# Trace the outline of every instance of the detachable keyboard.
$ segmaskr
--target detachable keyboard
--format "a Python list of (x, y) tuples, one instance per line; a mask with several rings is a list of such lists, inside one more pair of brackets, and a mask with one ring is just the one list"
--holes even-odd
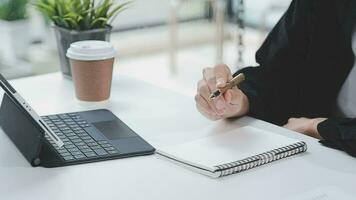
[(119, 154), (119, 150), (115, 147), (108, 141), (104, 140), (96, 140), (88, 134), (84, 129), (93, 126), (84, 120), (77, 114), (73, 113), (68, 114), (51, 115), (42, 117), (43, 119), (52, 130), (63, 141), (64, 145), (60, 148), (45, 133), (45, 137), (63, 159), (68, 162), (74, 161), (91, 159), (101, 157), (106, 157)]

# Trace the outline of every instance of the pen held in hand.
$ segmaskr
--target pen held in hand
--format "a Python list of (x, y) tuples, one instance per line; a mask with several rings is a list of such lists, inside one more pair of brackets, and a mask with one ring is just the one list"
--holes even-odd
[(233, 78), (233, 79), (226, 83), (226, 86), (215, 91), (210, 95), (210, 99), (213, 99), (218, 97), (224, 93), (228, 90), (231, 89), (239, 84), (245, 80), (245, 75), (242, 73), (239, 74)]

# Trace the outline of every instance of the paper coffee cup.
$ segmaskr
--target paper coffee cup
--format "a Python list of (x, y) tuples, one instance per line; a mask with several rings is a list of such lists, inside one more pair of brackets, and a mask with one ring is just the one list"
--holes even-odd
[(103, 41), (88, 40), (72, 43), (67, 51), (67, 56), (70, 60), (71, 67), (73, 80), (74, 82), (76, 95), (79, 100), (86, 101), (100, 101), (107, 100), (110, 96), (113, 69), (114, 59), (116, 52), (114, 48), (110, 43)]

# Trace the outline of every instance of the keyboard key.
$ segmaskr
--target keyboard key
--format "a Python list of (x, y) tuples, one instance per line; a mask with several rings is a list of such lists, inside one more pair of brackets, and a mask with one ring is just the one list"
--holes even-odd
[(65, 145), (65, 148), (70, 149), (77, 147), (73, 144), (69, 144), (71, 145)]
[(75, 155), (73, 156), (77, 159), (81, 159), (87, 157), (83, 154), (79, 155)]
[(84, 153), (86, 157), (96, 157), (97, 156), (96, 153), (92, 152), (86, 152), (88, 153)]
[(63, 136), (65, 135), (61, 132), (55, 133), (59, 136)]
[(60, 117), (62, 119), (66, 119), (70, 118), (69, 115), (65, 114), (59, 114), (58, 117)]
[(83, 142), (79, 142), (74, 144), (77, 146), (80, 146), (87, 145)]
[(56, 135), (64, 142), (63, 140), (66, 139), (66, 136), (62, 135)]
[(75, 139), (71, 141), (76, 144), (77, 143), (82, 142), (82, 141), (78, 136), (78, 139)]
[(68, 142), (66, 143), (65, 141), (64, 146), (66, 149), (69, 149), (77, 147), (71, 142)]
[(100, 156), (108, 155), (108, 153), (103, 149), (98, 149), (94, 150), (96, 154), (98, 154)]
[(104, 149), (108, 151), (116, 150), (116, 148), (112, 147), (108, 147)]
[(88, 126), (90, 124), (84, 123), (78, 123), (78, 126)]
[[(101, 144), (101, 146), (105, 148), (112, 147), (112, 145), (110, 144)], [(100, 143), (99, 142), (99, 144), (100, 144)]]
[(58, 119), (58, 116), (54, 115), (50, 115), (52, 116), (48, 116), (49, 119), (54, 120)]
[(80, 150), (84, 153), (95, 152), (89, 148), (85, 148), (87, 149), (82, 149)]
[(72, 137), (77, 135), (73, 133), (69, 133), (65, 135), (68, 137)]
[(68, 152), (66, 153), (61, 153), (59, 154), (63, 157), (70, 156), (72, 155)]
[(81, 139), (76, 135), (72, 136), (68, 136), (69, 139), (73, 141), (76, 140)]
[(61, 132), (66, 135), (73, 134), (75, 133), (71, 130), (68, 130)]
[(89, 125), (80, 125), (81, 128), (87, 128), (92, 126), (88, 124)]
[(72, 153), (72, 152), (76, 152), (80, 150), (79, 149), (75, 147), (75, 148), (66, 149), (68, 150), (68, 151)]
[(80, 128), (80, 126), (76, 124), (72, 124), (67, 126), (70, 126), (68, 127), (75, 128)]
[(107, 152), (110, 154), (118, 154), (120, 153), (116, 150), (112, 150)]
[(95, 142), (89, 142), (86, 144), (90, 146), (94, 146), (98, 145), (98, 143), (94, 141)]
[(88, 136), (88, 134), (84, 132), (80, 132), (82, 133), (78, 133), (76, 134), (77, 136), (82, 138), (83, 140), (83, 136), (84, 137)]
[(90, 138), (91, 139), (85, 139), (84, 142), (88, 143), (86, 144), (93, 143), (97, 144), (94, 139)]
[(65, 158), (63, 159), (67, 161), (74, 160), (74, 157), (72, 156), (66, 156), (62, 158)]
[(83, 135), (85, 134), (81, 135), (78, 135), (83, 141), (91, 139), (91, 137), (87, 135)]
[(82, 129), (79, 130), (73, 131), (78, 134), (81, 133), (87, 133)]
[(84, 133), (82, 137), (80, 134), (81, 139), (84, 140), (89, 140), (92, 138), (87, 134), (85, 135)]
[(89, 146), (85, 145), (81, 145), (76, 147), (81, 150), (81, 151), (85, 149), (90, 149)]
[(101, 140), (97, 142), (102, 145), (104, 144), (108, 144), (109, 142), (105, 140)]
[(62, 154), (60, 153), (68, 153), (68, 151), (66, 149), (62, 148), (63, 149), (59, 149), (58, 152), (58, 153)]
[(104, 149), (102, 147), (98, 145), (93, 145), (95, 146), (90, 146), (90, 148), (94, 150), (99, 149)]
[(71, 152), (71, 153), (73, 156), (78, 155), (83, 155), (82, 152), (78, 151), (74, 152)]

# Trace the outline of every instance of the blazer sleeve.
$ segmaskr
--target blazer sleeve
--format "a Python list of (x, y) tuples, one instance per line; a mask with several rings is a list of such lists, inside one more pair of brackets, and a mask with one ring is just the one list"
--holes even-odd
[(325, 121), (321, 122), (317, 127), (320, 135), (322, 136), (323, 140), (320, 141), (323, 145), (345, 151), (352, 156), (356, 157), (356, 118), (330, 118)]
[(289, 8), (269, 34), (260, 48), (256, 53), (256, 61), (260, 66), (243, 68), (235, 73), (234, 76), (242, 71), (245, 75), (246, 79), (239, 87), (249, 99), (249, 115), (275, 124), (281, 125), (286, 123), (287, 119), (293, 115), (296, 105), (295, 91), (298, 91), (299, 73), (298, 67), (304, 63), (307, 54), (310, 19), (312, 7), (312, 0), (293, 0)]

